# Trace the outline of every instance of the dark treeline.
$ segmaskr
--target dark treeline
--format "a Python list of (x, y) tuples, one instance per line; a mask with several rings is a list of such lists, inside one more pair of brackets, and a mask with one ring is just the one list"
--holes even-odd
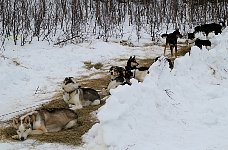
[(228, 0), (0, 0), (0, 32), (1, 40), (4, 44), (4, 39), (8, 38), (12, 38), (15, 44), (19, 44), (23, 45), (27, 42), (32, 41), (35, 37), (39, 40), (54, 40), (54, 42), (59, 43), (69, 41), (74, 41), (81, 42), (89, 38), (102, 38), (106, 41), (111, 37), (121, 38), (124, 33), (124, 29), (126, 25), (134, 27), (134, 28), (139, 40), (142, 28), (149, 33), (153, 41), (156, 37), (158, 32), (165, 26), (172, 24), (173, 28), (182, 28), (183, 31), (187, 26), (192, 27), (203, 23), (224, 21), (227, 22), (227, 18)]

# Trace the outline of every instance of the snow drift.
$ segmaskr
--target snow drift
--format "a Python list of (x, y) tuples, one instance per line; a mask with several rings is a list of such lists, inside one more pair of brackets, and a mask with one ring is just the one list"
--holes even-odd
[(171, 71), (167, 62), (162, 58), (150, 67), (150, 73), (146, 78), (143, 83), (138, 83), (134, 80), (132, 86), (121, 86), (111, 91), (111, 97), (107, 99), (107, 103), (99, 110), (98, 117), (100, 123), (94, 126), (85, 137), (88, 149), (130, 150), (222, 150), (228, 149), (228, 133), (227, 129), (228, 123), (228, 50), (228, 27), (221, 35), (215, 36), (212, 40), (215, 44), (214, 48), (208, 51), (205, 47), (201, 50), (197, 47), (192, 47), (191, 56), (187, 54), (183, 57), (177, 58), (174, 64), (174, 69)]

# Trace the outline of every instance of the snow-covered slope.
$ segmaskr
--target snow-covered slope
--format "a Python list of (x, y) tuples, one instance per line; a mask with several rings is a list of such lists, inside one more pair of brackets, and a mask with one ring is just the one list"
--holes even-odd
[(228, 129), (228, 61), (228, 28), (220, 35), (216, 36), (211, 40), (216, 41), (214, 48), (209, 51), (204, 48), (201, 50), (194, 46), (191, 51), (191, 56), (186, 55), (175, 60), (174, 69), (171, 71), (168, 66), (168, 63), (162, 58), (150, 67), (150, 73), (146, 78), (143, 83), (138, 83), (134, 81), (132, 86), (121, 86), (111, 92), (111, 96), (103, 107), (99, 109), (98, 118), (101, 122), (93, 127), (85, 137), (88, 143), (86, 146), (89, 149), (130, 150), (222, 150), (228, 150)]

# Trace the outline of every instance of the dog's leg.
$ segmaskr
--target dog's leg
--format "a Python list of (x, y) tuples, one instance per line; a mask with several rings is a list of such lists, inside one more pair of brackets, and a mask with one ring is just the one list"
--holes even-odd
[(66, 92), (64, 92), (63, 95), (63, 100), (67, 103), (69, 103), (70, 95)]
[(209, 32), (205, 32), (207, 41), (209, 39), (208, 34), (209, 36)]
[(87, 100), (82, 100), (81, 103), (83, 107), (88, 106), (92, 103), (91, 101)]
[(51, 132), (57, 132), (62, 130), (62, 128), (60, 127), (54, 127), (56, 128), (52, 128), (48, 130), (49, 134)]
[(173, 56), (173, 47), (174, 46), (170, 45), (171, 55), (172, 58)]
[(175, 43), (175, 58), (177, 58), (177, 45)]
[(107, 89), (103, 88), (102, 89), (100, 95), (106, 96), (110, 94), (109, 93)]
[(13, 137), (12, 135), (12, 139), (17, 140), (19, 140), (19, 136), (18, 135), (14, 135)]
[(79, 88), (77, 94), (73, 95), (72, 94), (71, 101), (72, 99), (72, 104), (74, 104), (74, 106), (70, 109), (76, 110), (77, 109), (81, 109), (83, 107), (81, 103), (80, 96), (80, 94), (83, 94), (79, 92), (81, 92)]
[(164, 50), (164, 57), (166, 52), (166, 47), (167, 45), (166, 43)]
[(104, 101), (110, 97), (110, 95), (108, 95), (104, 97), (100, 100), (103, 101)]
[(81, 105), (74, 105), (69, 109), (75, 110), (83, 108), (84, 107), (80, 104)]
[(64, 128), (64, 129), (68, 129), (73, 127), (77, 125), (78, 125), (77, 120), (77, 119), (70, 121)]
[[(32, 131), (28, 134), (33, 135), (37, 135), (45, 133), (43, 130), (30, 130)], [(47, 132), (47, 131), (46, 130), (46, 132)]]
[(107, 92), (110, 93), (110, 90), (113, 89), (114, 89), (120, 85), (122, 83), (115, 81), (117, 80), (114, 80), (110, 82), (107, 88)]
[(95, 105), (99, 105), (100, 104), (100, 100), (98, 99), (94, 101), (90, 104), (94, 106)]

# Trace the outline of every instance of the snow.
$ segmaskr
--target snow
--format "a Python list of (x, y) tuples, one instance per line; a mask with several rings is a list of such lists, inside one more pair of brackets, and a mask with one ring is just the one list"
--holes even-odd
[[(145, 53), (139, 50), (143, 48), (128, 48), (116, 43), (109, 42), (109, 43), (102, 42), (97, 40), (90, 43), (86, 43), (75, 45), (68, 45), (62, 48), (50, 45), (46, 42), (37, 42), (33, 44), (29, 44), (22, 47), (6, 43), (6, 50), (1, 52), (5, 59), (1, 58), (0, 63), (1, 67), (0, 72), (1, 75), (0, 80), (3, 86), (0, 90), (1, 98), (0, 104), (2, 107), (0, 114), (6, 114), (12, 112), (12, 110), (19, 110), (48, 101), (53, 96), (53, 92), (56, 92), (60, 88), (60, 84), (66, 76), (71, 76), (78, 77), (84, 75), (88, 75), (94, 72), (98, 72), (100, 70), (93, 69), (89, 70), (85, 69), (83, 62), (89, 61), (93, 63), (101, 62), (109, 66), (118, 64), (111, 59), (118, 58), (128, 58), (129, 54), (142, 56), (143, 57), (155, 57), (156, 55), (150, 50), (144, 50), (147, 52)], [(20, 63), (19, 67), (15, 65), (14, 61)], [(161, 48), (154, 50), (161, 52)], [(4, 103), (6, 99), (9, 103)], [(2, 119), (8, 119), (7, 117)]]
[[(209, 52), (204, 46), (201, 51), (198, 47), (192, 46), (191, 55), (186, 54), (185, 56), (177, 58), (174, 63), (174, 69), (171, 71), (168, 64), (163, 57), (162, 57), (149, 68), (150, 73), (146, 77), (143, 83), (139, 83), (135, 80), (132, 80), (133, 85), (119, 86), (118, 88), (111, 90), (111, 96), (106, 100), (106, 104), (99, 109), (97, 116), (100, 122), (95, 125), (83, 136), (85, 143), (82, 147), (75, 147), (58, 144), (42, 143), (44, 144), (34, 144), (34, 140), (29, 140), (22, 142), (9, 142), (1, 141), (0, 145), (1, 149), (62, 149), (93, 150), (167, 150), (224, 150), (228, 149), (227, 138), (228, 140), (228, 133), (227, 129), (228, 123), (228, 79), (228, 28), (226, 28), (221, 35), (210, 36), (213, 45)], [(158, 55), (162, 55), (163, 48), (156, 46), (143, 47), (140, 43), (138, 47), (132, 47), (122, 46), (118, 43), (112, 42), (103, 42), (96, 40), (91, 42), (75, 45), (69, 45), (62, 47), (52, 46), (45, 42), (36, 42), (21, 47), (6, 43), (5, 50), (1, 52), (6, 58), (0, 58), (0, 79), (2, 87), (0, 90), (1, 97), (0, 104), (0, 115), (20, 110), (24, 108), (45, 102), (52, 96), (55, 91), (60, 89), (60, 84), (66, 76), (71, 76), (78, 77), (82, 75), (87, 75), (100, 70), (93, 69), (89, 70), (85, 69), (83, 62), (88, 61), (95, 63), (102, 62), (107, 68), (111, 65), (118, 65), (115, 58), (127, 58), (131, 55), (136, 55), (136, 58), (153, 58)], [(12, 114), (1, 118), (3, 121), (17, 114)], [(21, 64), (17, 67), (13, 61), (17, 61)]]

